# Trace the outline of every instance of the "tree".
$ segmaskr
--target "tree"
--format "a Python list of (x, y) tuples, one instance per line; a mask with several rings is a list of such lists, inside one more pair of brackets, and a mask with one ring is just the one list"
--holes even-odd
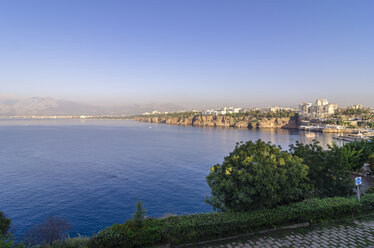
[(352, 193), (353, 186), (349, 174), (349, 157), (348, 160), (346, 150), (340, 148), (335, 145), (329, 147), (329, 149), (325, 152), (316, 140), (313, 144), (303, 144), (296, 141), (296, 145), (290, 145), (290, 151), (293, 155), (303, 159), (303, 161), (309, 168), (309, 172), (308, 176), (310, 181), (310, 188), (312, 189), (312, 193), (320, 197), (346, 196)]
[(23, 244), (14, 242), (13, 237), (14, 236), (10, 233), (8, 233), (9, 227), (10, 229), (11, 220), (4, 215), (3, 212), (0, 211), (0, 247), (3, 248), (24, 248)]
[(216, 209), (224, 211), (247, 211), (260, 208), (271, 208), (275, 206), (301, 200), (308, 191), (308, 167), (302, 163), (302, 159), (296, 157), (274, 145), (258, 140), (254, 143), (250, 141), (244, 144), (242, 142), (237, 144), (233, 152), (225, 158), (222, 164), (217, 164), (211, 167), (211, 172), (207, 177), (207, 182), (211, 189), (211, 196), (205, 200)]
[(12, 235), (9, 233), (5, 235), (1, 235), (0, 233), (0, 247), (3, 248), (25, 248), (25, 246), (21, 243), (16, 243), (13, 239)]
[(0, 235), (4, 235), (7, 234), (8, 231), (10, 227), (11, 221), (11, 220), (4, 215), (2, 211), (0, 211)]
[(335, 144), (333, 145), (333, 149), (341, 149), (341, 153), (343, 156), (348, 167), (351, 171), (355, 171), (360, 170), (363, 166), (367, 159), (367, 156), (366, 159), (363, 152), (366, 147), (366, 142), (357, 142), (355, 143), (347, 143), (340, 147), (339, 147)]
[(136, 204), (135, 203), (136, 209), (136, 211), (133, 216), (133, 220), (135, 225), (139, 227), (141, 227), (143, 224), (145, 217), (146, 211), (145, 211), (143, 206), (142, 201), (138, 200)]
[(33, 226), (31, 230), (26, 233), (25, 239), (25, 243), (29, 245), (52, 245), (54, 241), (66, 239), (68, 232), (72, 229), (72, 225), (68, 223), (66, 219), (56, 216), (51, 215), (47, 217), (44, 221)]

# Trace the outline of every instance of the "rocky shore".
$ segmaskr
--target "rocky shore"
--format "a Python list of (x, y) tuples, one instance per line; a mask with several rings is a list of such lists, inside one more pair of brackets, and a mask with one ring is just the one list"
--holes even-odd
[(224, 127), (247, 128), (276, 128), (297, 129), (299, 125), (296, 119), (288, 117), (274, 118), (264, 118), (258, 119), (253, 117), (247, 116), (232, 117), (232, 116), (195, 115), (191, 116), (171, 116), (145, 116), (135, 117), (134, 120), (143, 122), (156, 123), (160, 123), (176, 125), (189, 125), (194, 126), (217, 127)]

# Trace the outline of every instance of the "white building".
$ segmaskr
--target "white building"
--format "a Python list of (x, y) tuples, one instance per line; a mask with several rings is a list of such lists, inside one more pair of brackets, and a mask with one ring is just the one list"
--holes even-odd
[(302, 116), (309, 116), (310, 114), (310, 108), (312, 107), (312, 103), (303, 103), (299, 105), (299, 114)]
[(318, 99), (317, 101), (316, 99), (315, 106), (323, 106), (328, 104), (328, 100), (326, 99)]
[(237, 113), (241, 113), (243, 112), (242, 108), (226, 107), (222, 108), (214, 109), (210, 109), (202, 111), (202, 114), (207, 115), (221, 115)]
[(329, 103), (327, 99), (318, 99), (313, 106), (311, 103), (303, 103), (299, 105), (299, 114), (302, 116), (306, 116), (314, 118), (324, 118), (333, 114), (334, 114), (338, 107), (338, 105), (336, 104), (329, 104)]

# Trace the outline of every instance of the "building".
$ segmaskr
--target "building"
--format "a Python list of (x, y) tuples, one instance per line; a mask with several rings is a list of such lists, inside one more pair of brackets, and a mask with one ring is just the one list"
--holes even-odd
[(303, 103), (299, 105), (299, 114), (302, 116), (309, 116), (310, 114), (310, 108), (312, 107), (312, 103)]
[(321, 106), (328, 105), (328, 100), (326, 99), (318, 99), (317, 101), (316, 99), (315, 106)]
[(359, 104), (354, 105), (350, 106), (351, 109), (363, 109), (364, 108), (363, 105)]
[(311, 103), (303, 103), (299, 105), (299, 114), (304, 117), (319, 118), (324, 118), (333, 115), (338, 108), (338, 104), (329, 104), (328, 100), (326, 99), (318, 99), (313, 106)]
[(239, 113), (243, 113), (243, 109), (242, 108), (228, 107), (223, 107), (225, 108), (211, 109), (210, 109), (202, 111), (202, 114), (205, 115), (221, 115), (230, 114)]

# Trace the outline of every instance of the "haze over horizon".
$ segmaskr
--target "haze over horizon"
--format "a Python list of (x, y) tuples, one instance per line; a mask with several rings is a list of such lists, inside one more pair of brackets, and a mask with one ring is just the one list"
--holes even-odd
[(160, 104), (171, 103), (182, 108), (204, 108), (210, 106), (295, 106), (301, 102), (312, 102), (319, 97), (344, 106), (358, 104), (374, 107), (373, 95), (374, 91), (374, 17), (372, 13), (374, 2), (338, 0), (326, 1), (196, 1), (100, 1), (86, 0), (61, 2), (42, 0), (29, 1), (21, 0), (0, 2), (0, 96), (25, 98), (38, 97), (50, 97), (104, 106), (143, 104), (155, 103)]

